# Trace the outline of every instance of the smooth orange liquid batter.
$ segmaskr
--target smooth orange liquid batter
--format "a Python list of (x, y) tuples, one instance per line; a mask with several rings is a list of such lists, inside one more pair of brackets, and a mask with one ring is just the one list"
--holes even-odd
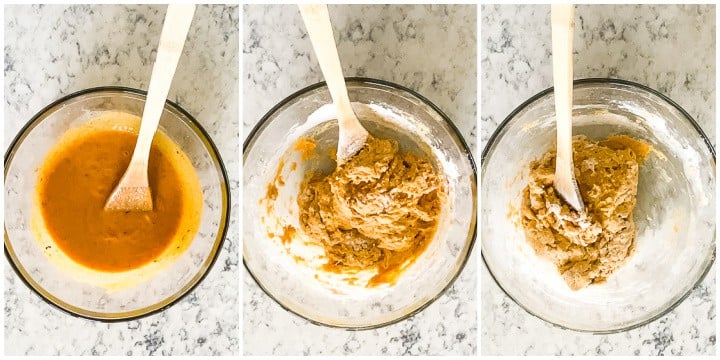
[(55, 243), (73, 260), (87, 267), (102, 271), (117, 272), (137, 268), (157, 258), (173, 241), (181, 219), (183, 210), (182, 182), (168, 155), (153, 144), (149, 160), (149, 178), (153, 199), (153, 210), (149, 212), (121, 212), (104, 210), (104, 203), (128, 166), (138, 135), (123, 131), (99, 130), (74, 139), (58, 152), (47, 159), (41, 170), (38, 191), (41, 211), (47, 228)]

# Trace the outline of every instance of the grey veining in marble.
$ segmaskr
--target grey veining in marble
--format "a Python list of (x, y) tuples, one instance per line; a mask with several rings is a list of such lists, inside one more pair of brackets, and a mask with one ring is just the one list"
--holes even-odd
[[(73, 317), (49, 305), (22, 283), (6, 261), (4, 266), (5, 308), (5, 353), (9, 355), (37, 354), (118, 355), (168, 355), (239, 354), (239, 242), (237, 229), (239, 148), (238, 95), (239, 6), (198, 6), (169, 96), (198, 120), (208, 132), (220, 150), (231, 181), (232, 204), (230, 230), (215, 266), (201, 284), (167, 311), (134, 321), (107, 324)], [(85, 88), (107, 85), (118, 85), (147, 89), (149, 79), (165, 12), (165, 6), (100, 5), (76, 5), (72, 6), (5, 6), (5, 75), (4, 142), (6, 147), (24, 124), (41, 108), (60, 97)]]
[[(472, 5), (448, 6), (353, 5), (329, 7), (345, 76), (367, 76), (394, 82), (415, 90), (432, 101), (453, 120), (468, 143), (475, 149), (476, 116), (476, 7)], [(476, 298), (476, 257), (474, 252), (461, 275), (450, 289), (433, 304), (416, 316), (393, 325), (375, 330), (351, 332), (314, 325), (284, 310), (260, 289), (248, 274), (244, 272), (244, 295), (243, 352), (248, 355), (315, 354), (321, 355), (366, 354), (475, 354), (477, 341)], [(298, 10), (296, 6), (258, 6), (246, 5), (243, 9), (244, 38), (243, 43), (243, 132), (246, 137), (254, 125), (272, 106), (299, 89), (323, 80)]]
[[(715, 7), (711, 5), (623, 5), (619, 6), (577, 5), (576, 10), (575, 47), (575, 78), (594, 77), (612, 77), (635, 81), (658, 90), (678, 103), (695, 118), (715, 145)], [(556, 328), (529, 314), (502, 293), (483, 265), (481, 283), (481, 354), (548, 355), (616, 355), (711, 355), (716, 353), (716, 275), (714, 266), (704, 280), (681, 305), (657, 321), (630, 331), (609, 335), (584, 334)], [(481, 147), (485, 144), (500, 122), (516, 107), (526, 99), (552, 85), (552, 63), (551, 56), (549, 6), (501, 6), (489, 5), (481, 7)]]

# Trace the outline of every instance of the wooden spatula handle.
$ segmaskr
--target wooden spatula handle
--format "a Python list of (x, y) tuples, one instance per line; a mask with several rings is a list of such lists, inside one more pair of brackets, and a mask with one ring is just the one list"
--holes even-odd
[(354, 125), (347, 123), (356, 119), (351, 107), (334, 38), (330, 21), (328, 10), (326, 5), (309, 4), (301, 4), (299, 7), (312, 44), (333, 101), (336, 105), (338, 115), (338, 119), (341, 128)]
[[(572, 4), (553, 4), (551, 9), (553, 58), (554, 91), (557, 127), (557, 166), (566, 166), (563, 164), (572, 164), (572, 106), (573, 98), (572, 94), (573, 82), (573, 62), (572, 58), (574, 17), (574, 9)], [(567, 172), (572, 169), (562, 169)]]
[(170, 4), (167, 9), (156, 58), (153, 68), (144, 109), (137, 143), (133, 153), (132, 164), (147, 164), (151, 145), (163, 111), (164, 106), (189, 29), (195, 10), (195, 5), (181, 4)]

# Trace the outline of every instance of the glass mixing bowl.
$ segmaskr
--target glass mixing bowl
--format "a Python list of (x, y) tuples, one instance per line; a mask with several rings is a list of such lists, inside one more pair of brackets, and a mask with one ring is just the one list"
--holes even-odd
[(545, 90), (522, 104), (507, 117), (490, 139), (482, 154), (482, 207), (481, 216), (482, 256), (487, 267), (497, 283), (509, 297), (530, 313), (546, 321), (568, 329), (600, 333), (623, 331), (649, 322), (663, 315), (682, 301), (701, 280), (710, 268), (715, 256), (715, 157), (713, 147), (696, 122), (678, 105), (658, 92), (641, 85), (625, 81), (605, 79), (582, 79), (574, 82), (573, 133), (599, 139), (615, 134), (625, 134), (649, 143), (654, 149), (640, 169), (637, 200), (634, 216), (637, 226), (636, 249), (627, 262), (607, 279), (606, 283), (593, 285), (578, 291), (572, 291), (564, 282), (553, 264), (538, 257), (525, 240), (519, 213), (522, 191), (527, 184), (529, 162), (538, 158), (555, 143), (554, 99), (552, 89)]
[[(297, 195), (306, 171), (330, 172), (335, 166), (328, 153), (337, 146), (337, 123), (328, 89), (322, 82), (303, 89), (283, 100), (266, 114), (249, 135), (244, 145), (243, 254), (245, 267), (260, 287), (284, 308), (313, 322), (330, 326), (360, 329), (387, 325), (412, 315), (427, 306), (447, 289), (463, 268), (469, 256), (476, 234), (476, 173), (471, 152), (450, 120), (428, 100), (408, 89), (388, 82), (361, 78), (351, 78), (346, 81), (355, 112), (374, 136), (397, 139), (401, 148), (427, 154), (446, 179), (446, 195), (437, 232), (427, 248), (412, 265), (399, 276), (395, 284), (372, 287), (348, 283), (318, 268), (321, 264), (295, 260), (299, 257), (312, 258), (307, 252), (324, 252), (316, 247), (303, 248), (300, 240), (280, 241), (278, 235), (287, 225), (299, 229)], [(310, 137), (317, 141), (319, 160), (303, 161), (291, 145), (300, 137)], [(268, 209), (265, 201), (268, 185), (279, 174), (285, 185), (279, 186), (277, 198), (272, 209)], [(373, 120), (370, 109), (389, 112), (397, 122)], [(300, 236), (295, 233), (286, 233), (284, 237)], [(279, 163), (296, 165), (278, 168)]]
[(203, 194), (203, 206), (199, 229), (189, 247), (171, 264), (152, 274), (98, 274), (104, 281), (120, 275), (126, 280), (124, 286), (113, 288), (99, 286), (95, 279), (80, 279), (67, 269), (59, 269), (57, 263), (50, 260), (39, 246), (32, 228), (33, 198), (37, 181), (37, 172), (48, 152), (68, 129), (78, 126), (105, 111), (121, 111), (141, 117), (146, 93), (139, 90), (117, 87), (105, 87), (84, 90), (59, 99), (42, 110), (30, 120), (8, 147), (5, 157), (5, 254), (16, 272), (25, 283), (47, 301), (72, 314), (88, 318), (109, 321), (140, 317), (168, 307), (194, 288), (208, 272), (217, 257), (227, 230), (230, 205), (228, 180), (220, 155), (208, 135), (190, 115), (174, 103), (167, 101), (160, 122), (160, 130), (173, 140), (187, 155), (195, 169)]

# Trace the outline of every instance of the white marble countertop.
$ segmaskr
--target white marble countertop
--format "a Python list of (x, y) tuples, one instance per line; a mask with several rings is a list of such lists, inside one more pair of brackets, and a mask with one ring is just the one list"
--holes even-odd
[[(658, 90), (677, 102), (696, 119), (715, 145), (715, 5), (667, 6), (601, 6), (579, 5), (576, 9), (575, 52), (575, 78), (594, 77), (612, 77), (634, 81)], [(584, 334), (556, 328), (524, 311), (500, 290), (483, 265), (481, 283), (481, 350), (481, 354), (546, 355), (608, 355), (612, 354), (639, 355), (712, 355), (716, 350), (715, 265), (702, 282), (681, 305), (663, 317), (649, 324), (627, 332), (609, 335)], [(482, 6), (481, 13), (480, 55), (481, 59), (481, 147), (487, 140), (503, 119), (526, 99), (552, 85), (549, 6)]]
[[(475, 150), (476, 114), (476, 7), (472, 5), (452, 6), (413, 6), (354, 5), (329, 7), (345, 76), (365, 76), (391, 81), (411, 88), (431, 100), (453, 120), (470, 146)], [(366, 331), (347, 331), (314, 325), (284, 310), (260, 289), (245, 270), (244, 275), (243, 354), (320, 354), (324, 355), (371, 354), (475, 354), (477, 346), (476, 287), (476, 250), (464, 270), (449, 291), (416, 316), (387, 327)], [(298, 10), (296, 6), (247, 6), (243, 7), (244, 38), (243, 43), (243, 135), (247, 135), (260, 118), (276, 103), (301, 88), (323, 80)]]
[[(165, 6), (84, 5), (80, 6), (5, 6), (5, 82), (4, 143), (6, 148), (23, 125), (41, 108), (60, 97), (85, 88), (107, 85), (122, 85), (146, 90), (165, 12)], [(232, 354), (239, 354), (239, 255), (237, 222), (231, 221), (229, 233), (215, 266), (201, 284), (174, 306), (160, 313), (131, 322), (103, 323), (73, 317), (48, 304), (24, 285), (6, 261), (4, 268), (5, 315), (4, 319), (5, 355), (67, 355)], [(232, 220), (238, 216), (238, 96), (239, 6), (198, 6), (169, 97), (195, 117), (209, 133), (219, 149), (231, 180), (232, 204)]]

